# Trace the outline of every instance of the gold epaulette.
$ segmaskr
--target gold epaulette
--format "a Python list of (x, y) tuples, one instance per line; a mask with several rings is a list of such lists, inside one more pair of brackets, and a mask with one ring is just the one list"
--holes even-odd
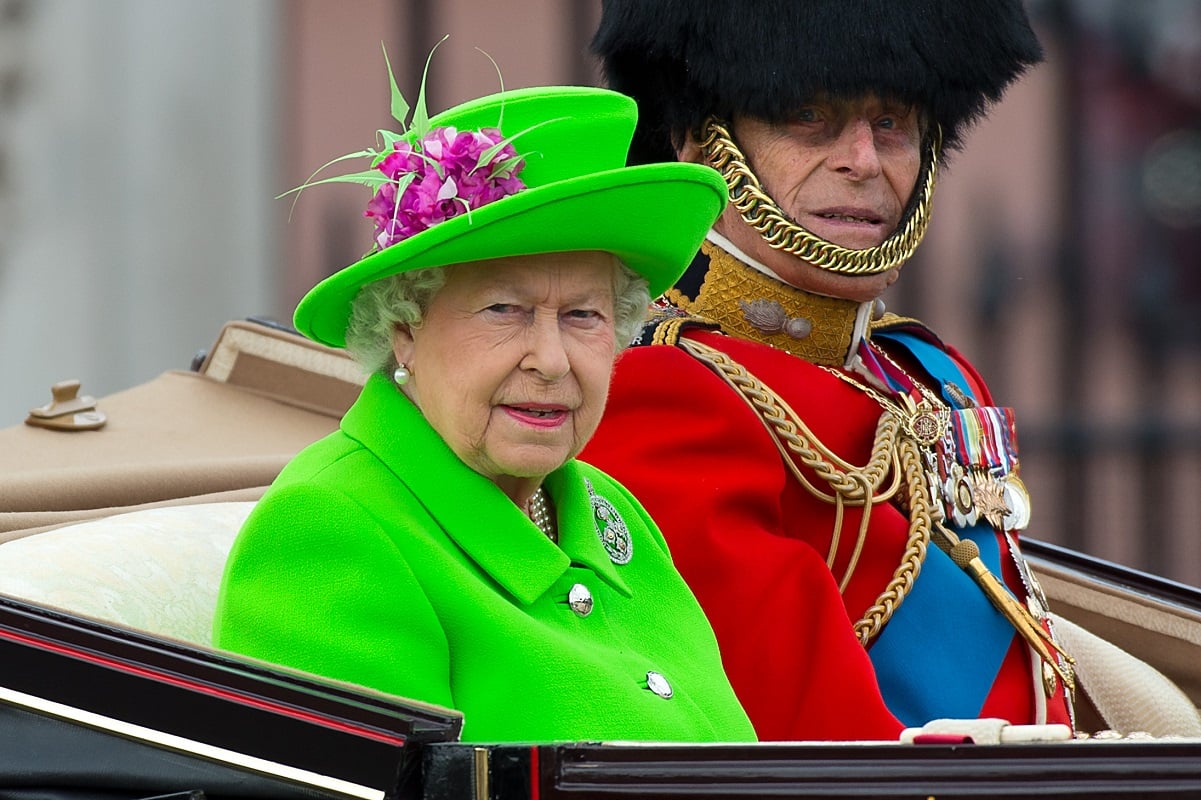
[(869, 326), (871, 334), (886, 333), (903, 329), (919, 329), (924, 335), (945, 348), (939, 335), (928, 325), (919, 319), (912, 317), (898, 315), (891, 312), (885, 312), (880, 318), (872, 321)]
[(916, 318), (898, 315), (894, 313), (886, 311), (879, 319), (873, 319), (870, 323), (870, 328), (873, 332), (893, 329), (898, 327), (911, 326), (917, 326), (930, 331), (928, 326), (920, 320)]

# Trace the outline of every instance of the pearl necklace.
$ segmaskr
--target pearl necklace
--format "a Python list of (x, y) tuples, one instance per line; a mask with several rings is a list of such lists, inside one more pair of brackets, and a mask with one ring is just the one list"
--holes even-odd
[(533, 494), (527, 504), (526, 511), (527, 515), (539, 530), (553, 542), (558, 541), (554, 523), (550, 513), (548, 501), (544, 489), (540, 486)]

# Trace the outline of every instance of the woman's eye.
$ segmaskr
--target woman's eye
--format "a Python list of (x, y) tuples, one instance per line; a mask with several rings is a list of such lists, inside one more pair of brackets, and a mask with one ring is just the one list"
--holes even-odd
[(496, 314), (511, 314), (520, 311), (520, 307), (514, 304), (500, 303), (495, 303), (486, 307), (486, 311)]
[(572, 321), (577, 321), (588, 322), (598, 320), (602, 317), (598, 311), (591, 309), (572, 309), (564, 314), (564, 317)]

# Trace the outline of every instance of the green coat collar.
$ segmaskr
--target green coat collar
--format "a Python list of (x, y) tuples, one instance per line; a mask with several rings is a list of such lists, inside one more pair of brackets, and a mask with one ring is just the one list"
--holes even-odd
[(379, 458), (427, 509), (428, 513), (467, 555), (520, 602), (528, 606), (552, 587), (573, 562), (587, 567), (624, 596), (633, 594), (602, 546), (595, 525), (591, 500), (584, 479), (588, 479), (599, 494), (612, 483), (610, 478), (591, 467), (572, 459), (546, 478), (545, 485), (556, 507), (560, 536), (559, 547), (547, 539), (516, 505), (493, 483), (467, 466), (458, 458), (408, 398), (380, 374), (370, 377), (360, 396), (341, 421), (341, 430)]

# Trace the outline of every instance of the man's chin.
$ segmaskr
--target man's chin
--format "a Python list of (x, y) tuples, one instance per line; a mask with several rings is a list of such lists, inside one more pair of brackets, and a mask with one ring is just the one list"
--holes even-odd
[(883, 226), (833, 223), (813, 223), (811, 227), (805, 227), (809, 232), (822, 239), (844, 248), (852, 250), (867, 250), (881, 245), (887, 238), (890, 231), (885, 230)]

